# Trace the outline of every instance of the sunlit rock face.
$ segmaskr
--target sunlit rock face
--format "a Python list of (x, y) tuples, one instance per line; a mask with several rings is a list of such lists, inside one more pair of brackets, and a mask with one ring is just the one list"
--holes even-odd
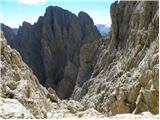
[[(58, 100), (57, 96), (52, 95), (44, 88), (40, 85), (38, 80), (31, 70), (23, 61), (20, 55), (15, 49), (11, 49), (7, 44), (7, 42), (5, 38), (4, 38), (2, 34), (0, 38), (1, 46), (1, 63), (0, 67), (1, 71), (1, 75), (0, 94), (0, 103), (2, 106), (0, 114), (0, 117), (5, 118), (35, 118), (44, 118), (47, 111), (50, 111), (53, 106), (52, 101), (55, 102), (55, 104)], [(6, 110), (9, 108), (6, 107), (11, 107), (12, 105), (12, 109)], [(54, 98), (56, 99), (53, 101), (53, 97)], [(13, 110), (15, 107), (15, 111)]]
[(89, 43), (88, 45), (84, 45), (81, 49), (80, 54), (80, 66), (77, 79), (76, 86), (72, 95), (72, 98), (79, 101), (88, 108), (92, 107), (108, 115), (113, 115), (121, 113), (133, 113), (137, 114), (145, 111), (149, 111), (154, 114), (159, 113), (159, 81), (158, 77), (159, 71), (159, 53), (158, 55), (159, 49), (159, 14), (159, 9), (157, 1), (151, 2), (133, 2), (120, 1), (120, 3), (116, 2), (111, 5), (111, 16), (112, 22), (111, 33), (107, 39), (102, 39), (98, 42)]

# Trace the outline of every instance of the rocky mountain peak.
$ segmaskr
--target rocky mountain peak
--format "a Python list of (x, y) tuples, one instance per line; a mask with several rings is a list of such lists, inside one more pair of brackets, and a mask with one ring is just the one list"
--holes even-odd
[(32, 25), (28, 22), (24, 21), (22, 24), (22, 26), (27, 27)]
[(59, 11), (66, 11), (60, 7), (56, 6), (48, 6), (46, 9), (46, 13)]
[(79, 15), (79, 17), (68, 11), (56, 6), (50, 6), (46, 9), (46, 13), (38, 19), (37, 23), (31, 25), (30, 23), (24, 22), (20, 28), (18, 33), (15, 38), (16, 45), (14, 47), (19, 51), (22, 56), (23, 60), (30, 66), (39, 79), (40, 83), (48, 87), (51, 87), (55, 89), (57, 93), (60, 98), (67, 98), (71, 95), (75, 85), (79, 64), (79, 55), (81, 46), (87, 43), (98, 40), (101, 36), (96, 27), (94, 26), (93, 21), (86, 13), (82, 12)]
[(90, 16), (86, 13), (82, 11), (78, 13), (78, 17), (79, 17), (81, 23), (90, 24), (94, 25), (92, 24), (94, 24), (92, 18), (90, 18)]
[[(0, 66), (2, 70), (2, 77), (3, 85), (0, 84), (2, 88), (3, 98), (1, 104), (9, 102), (4, 98), (16, 99), (32, 113), (29, 117), (44, 118), (54, 118), (57, 111), (63, 115), (76, 116), (81, 116), (85, 113), (101, 116), (99, 112), (109, 116), (115, 115), (113, 118), (126, 116), (126, 112), (131, 117), (140, 116), (135, 114), (139, 114), (143, 116), (149, 115), (154, 119), (155, 115), (159, 113), (159, 28), (159, 10), (158, 1), (121, 1), (112, 3), (110, 12), (112, 22), (111, 31), (106, 38), (102, 38), (93, 23), (93, 21), (86, 13), (82, 12), (77, 16), (68, 11), (58, 7), (48, 7), (44, 16), (40, 17), (38, 21), (33, 25), (26, 24), (22, 26), (18, 33), (14, 38), (14, 40), (7, 40), (16, 43), (12, 46), (20, 52), (20, 54), (8, 47), (6, 42), (2, 42), (2, 65)], [(4, 28), (5, 36), (11, 30)], [(73, 99), (71, 100), (59, 100), (61, 99)], [(43, 88), (38, 82), (45, 86)], [(59, 112), (63, 109), (64, 112)], [(24, 62), (25, 62), (29, 65), (27, 66)], [(115, 114), (124, 114), (122, 115), (117, 115)], [(11, 101), (14, 103), (17, 101)], [(86, 111), (83, 109), (89, 109)]]

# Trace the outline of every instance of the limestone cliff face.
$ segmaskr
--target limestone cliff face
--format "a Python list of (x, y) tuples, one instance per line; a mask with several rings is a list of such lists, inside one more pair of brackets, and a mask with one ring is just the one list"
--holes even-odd
[(79, 64), (79, 57), (80, 49), (84, 44), (92, 42), (99, 39), (101, 37), (100, 34), (94, 25), (93, 21), (85, 12), (80, 12), (77, 16), (68, 11), (58, 7), (49, 6), (46, 10), (45, 16), (39, 17), (38, 21), (33, 26), (25, 21), (19, 29), (18, 33), (15, 38), (16, 45), (14, 47), (19, 51), (22, 56), (23, 60), (31, 67), (33, 71), (39, 79), (40, 83), (48, 87), (51, 87), (56, 90), (57, 93), (60, 98), (68, 98), (72, 94), (75, 84), (78, 72)]
[(41, 45), (40, 41), (41, 35), (41, 28), (40, 21), (35, 27), (30, 24), (31, 23), (23, 22), (22, 26), (20, 26), (19, 30), (16, 36), (15, 37), (15, 46), (13, 48), (17, 49), (20, 53), (22, 57), (22, 58), (32, 69), (35, 75), (38, 77), (41, 84), (44, 84), (45, 76), (44, 66), (41, 54)]
[(15, 49), (11, 49), (7, 44), (7, 42), (3, 35), (4, 34), (0, 34), (1, 54), (0, 67), (1, 71), (0, 88), (0, 118), (3, 119), (19, 119), (46, 118), (51, 119), (60, 118), (78, 118), (82, 117), (89, 118), (93, 117), (96, 118), (104, 117), (102, 114), (93, 109), (87, 109), (87, 110), (78, 102), (71, 100), (60, 100), (57, 96), (55, 92), (52, 88), (48, 88), (48, 90), (41, 85), (36, 77), (33, 73), (31, 69), (24, 63), (20, 55)]
[[(159, 70), (159, 55), (158, 51), (159, 45), (159, 10), (157, 1), (151, 2), (133, 2), (120, 1), (120, 3), (116, 2), (111, 5), (111, 9), (112, 29), (110, 35), (108, 39), (101, 40), (101, 44), (97, 44), (96, 41), (81, 48), (80, 57), (80, 66), (76, 86), (72, 95), (72, 98), (78, 100), (82, 103), (87, 107), (92, 107), (108, 115), (113, 115), (121, 113), (140, 113), (144, 111), (149, 111), (154, 114), (159, 113), (159, 84), (159, 80), (158, 76)], [(106, 47), (106, 43), (108, 44)]]
[[(1, 80), (0, 89), (0, 119), (26, 119), (45, 118), (49, 119), (70, 118), (74, 119), (81, 118), (92, 118), (96, 119), (100, 118), (104, 118), (105, 116), (93, 109), (93, 108), (85, 110), (85, 107), (80, 104), (79, 102), (72, 100), (61, 100), (56, 96), (55, 92), (52, 88), (48, 88), (48, 90), (40, 85), (39, 81), (33, 73), (31, 69), (23, 62), (21, 57), (19, 53), (14, 49), (12, 49), (7, 45), (7, 41), (6, 40), (3, 36), (3, 34), (0, 34), (1, 54), (0, 66), (1, 72), (1, 77), (0, 82)], [(147, 112), (140, 115), (135, 116), (130, 114), (113, 116), (115, 117), (112, 118), (128, 118), (126, 117), (133, 118), (143, 118), (145, 115), (145, 118), (157, 118), (158, 120), (158, 116), (154, 116), (151, 114)]]
[[(0, 96), (0, 102), (2, 106), (1, 110), (0, 111), (0, 117), (3, 118), (31, 118), (35, 118), (33, 117), (40, 118), (44, 118), (47, 111), (51, 110), (49, 106), (53, 106), (51, 100), (49, 96), (49, 92), (39, 84), (38, 80), (29, 67), (23, 62), (21, 57), (19, 53), (14, 49), (11, 49), (11, 48), (7, 46), (7, 43), (5, 39), (1, 33), (0, 41), (1, 43), (1, 67), (0, 65), (1, 73)], [(7, 105), (9, 108), (9, 104), (10, 105), (16, 109), (14, 110), (10, 109), (10, 107), (8, 111)], [(52, 95), (51, 95), (55, 100), (56, 103), (56, 97)], [(14, 113), (15, 113), (17, 114), (13, 114)], [(17, 113), (16, 112), (17, 109)]]
[(71, 13), (67, 11), (57, 7), (48, 7), (46, 11), (46, 13), (44, 17), (43, 34), (41, 41), (43, 50), (42, 49), (42, 54), (45, 68), (46, 78), (46, 82), (47, 86), (50, 86), (56, 89), (57, 93), (61, 98), (65, 98), (69, 97), (72, 93), (75, 84), (78, 71), (79, 63), (79, 52), (82, 45), (96, 40), (100, 37), (99, 33), (95, 27), (92, 20), (86, 13), (82, 12), (79, 13), (78, 17)]
[[(18, 100), (31, 111), (29, 117), (45, 118), (43, 117), (51, 118), (55, 117), (55, 114), (62, 114), (58, 111), (64, 110), (63, 115), (72, 116), (80, 116), (84, 115), (84, 108), (94, 108), (107, 115), (112, 115), (124, 113), (141, 113), (145, 111), (149, 111), (154, 114), (159, 113), (159, 58), (159, 40), (159, 9), (157, 1), (134, 1), (130, 2), (124, 1), (116, 2), (111, 5), (111, 13), (112, 25), (110, 35), (105, 39), (99, 39), (99, 34), (94, 26), (91, 18), (85, 12), (80, 12), (78, 16), (76, 16), (69, 12), (58, 7), (48, 7), (44, 16), (39, 18), (38, 22), (33, 25), (25, 22), (23, 24), (19, 29), (18, 35), (14, 38), (16, 39), (15, 48), (19, 50), (25, 62), (32, 68), (34, 73), (38, 76), (40, 82), (45, 85), (54, 88), (59, 96), (62, 98), (67, 98), (72, 94), (71, 98), (80, 102), (84, 105), (74, 101), (60, 101), (53, 90), (50, 87), (48, 91), (39, 84), (37, 79), (29, 68), (18, 63), (22, 60), (18, 53), (13, 52), (7, 45), (2, 43), (2, 80), (4, 85), (1, 85), (2, 89), (3, 97), (19, 99)], [(34, 99), (38, 98), (38, 100), (30, 103), (30, 98)], [(16, 86), (30, 86), (32, 88), (25, 87), (21, 91), (21, 87)], [(94, 113), (99, 114), (97, 111), (91, 109)], [(29, 93), (24, 91), (31, 91), (32, 95), (28, 94)], [(17, 54), (18, 58), (13, 55)], [(89, 109), (87, 112), (92, 113)], [(47, 96), (42, 98), (39, 96)], [(24, 101), (20, 99), (24, 97)], [(34, 108), (31, 106), (37, 106)]]

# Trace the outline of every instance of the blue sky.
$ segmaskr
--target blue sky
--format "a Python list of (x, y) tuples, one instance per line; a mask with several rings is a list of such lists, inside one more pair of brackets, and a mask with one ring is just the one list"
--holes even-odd
[(101, 23), (99, 24), (105, 24), (110, 25), (111, 22), (110, 17), (110, 5), (115, 1), (113, 0), (0, 0), (1, 1), (0, 6), (0, 18), (1, 22), (9, 26), (14, 28), (18, 28), (22, 23), (24, 21), (30, 22), (32, 24), (37, 21), (39, 16), (43, 16), (45, 12), (46, 7), (50, 6), (50, 5), (54, 6), (58, 6), (68, 10), (77, 15), (81, 11), (83, 11), (89, 14), (92, 18), (95, 24)]

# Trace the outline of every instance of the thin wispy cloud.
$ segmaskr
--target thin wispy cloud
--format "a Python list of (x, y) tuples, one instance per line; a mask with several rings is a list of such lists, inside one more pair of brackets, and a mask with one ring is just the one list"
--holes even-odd
[(37, 5), (46, 3), (48, 0), (18, 0), (19, 5), (20, 4), (31, 5)]

